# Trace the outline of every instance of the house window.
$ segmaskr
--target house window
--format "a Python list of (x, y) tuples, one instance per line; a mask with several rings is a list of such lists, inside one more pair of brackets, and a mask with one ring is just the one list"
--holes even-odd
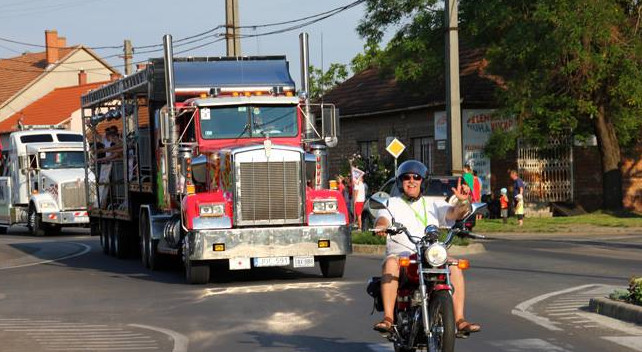
[(378, 143), (375, 139), (375, 141), (364, 141), (358, 143), (359, 147), (359, 151), (365, 163), (369, 167), (375, 155), (378, 155)]
[(431, 174), (433, 169), (432, 157), (432, 153), (434, 141), (432, 137), (421, 137), (412, 139), (413, 147), (414, 159), (421, 161), (428, 169)]

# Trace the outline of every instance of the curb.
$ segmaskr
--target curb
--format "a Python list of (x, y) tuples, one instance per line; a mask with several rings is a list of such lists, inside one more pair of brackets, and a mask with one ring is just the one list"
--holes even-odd
[(642, 325), (642, 306), (638, 306), (633, 304), (620, 302), (605, 298), (592, 298), (589, 303), (589, 310), (596, 313), (620, 320), (641, 325)]
[[(454, 246), (450, 247), (448, 251), (450, 255), (460, 256), (463, 255), (468, 255), (482, 253), (486, 251), (485, 247), (480, 243), (472, 243), (466, 246)], [(352, 244), (352, 253), (360, 255), (385, 255), (385, 245), (374, 245), (356, 244)]]

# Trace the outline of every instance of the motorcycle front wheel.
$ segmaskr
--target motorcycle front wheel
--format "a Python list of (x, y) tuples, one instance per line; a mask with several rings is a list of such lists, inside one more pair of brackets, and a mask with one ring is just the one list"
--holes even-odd
[(432, 294), (429, 304), (430, 319), (432, 336), (429, 341), (432, 348), (429, 347), (428, 351), (449, 352), (454, 352), (455, 337), (456, 331), (454, 317), (453, 303), (451, 294), (447, 291), (437, 291)]

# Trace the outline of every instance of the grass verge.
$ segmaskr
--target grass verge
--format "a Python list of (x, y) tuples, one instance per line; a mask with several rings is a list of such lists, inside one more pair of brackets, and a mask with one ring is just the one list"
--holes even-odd
[(525, 217), (523, 226), (519, 227), (517, 224), (517, 219), (513, 217), (508, 219), (508, 223), (504, 225), (501, 219), (486, 219), (478, 220), (474, 229), (475, 232), (485, 233), (490, 232), (557, 232), (589, 226), (610, 228), (617, 227), (642, 227), (642, 215), (630, 212), (612, 212), (599, 211), (582, 215), (567, 217), (531, 218)]
[[(353, 231), (352, 234), (352, 243), (355, 244), (380, 245), (386, 245), (386, 238), (379, 236), (374, 236), (371, 232)], [(457, 237), (453, 240), (452, 245), (466, 246), (470, 243), (468, 239), (464, 239)], [(442, 232), (442, 241), (445, 236), (445, 232)]]

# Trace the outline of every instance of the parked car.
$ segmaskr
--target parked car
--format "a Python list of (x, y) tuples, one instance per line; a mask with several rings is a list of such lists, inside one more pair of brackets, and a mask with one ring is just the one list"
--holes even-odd
[[(456, 176), (431, 176), (428, 180), (428, 184), (423, 193), (423, 195), (436, 200), (447, 200), (453, 193), (451, 188), (456, 188), (458, 177)], [(362, 213), (362, 231), (365, 231), (374, 227), (374, 221), (376, 218), (376, 211), (370, 208), (370, 197), (365, 201)], [(385, 197), (391, 197), (398, 196), (400, 193), (397, 187), (395, 187), (395, 178), (391, 178), (375, 194)]]

